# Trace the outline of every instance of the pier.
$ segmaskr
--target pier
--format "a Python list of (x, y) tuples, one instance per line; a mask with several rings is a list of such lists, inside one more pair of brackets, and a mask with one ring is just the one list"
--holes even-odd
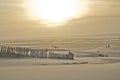
[(0, 48), (0, 57), (7, 57), (5, 58), (9, 57), (20, 58), (25, 58), (29, 57), (34, 58), (45, 58), (48, 59), (46, 58), (53, 59), (68, 59), (73, 60), (74, 59), (74, 55), (70, 50), (64, 49), (45, 49), (33, 48), (21, 47), (11, 46), (1, 45)]

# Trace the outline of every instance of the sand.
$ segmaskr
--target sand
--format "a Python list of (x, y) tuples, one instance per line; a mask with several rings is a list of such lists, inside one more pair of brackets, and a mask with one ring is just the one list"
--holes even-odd
[[(83, 58), (78, 60), (78, 59), (74, 61), (54, 60), (45, 60), (27, 59), (0, 59), (0, 80), (120, 80), (120, 64), (119, 62), (113, 63), (109, 62), (103, 63), (101, 62), (105, 62), (105, 60), (97, 58)], [(85, 61), (83, 60), (88, 61), (90, 62), (83, 64), (81, 63)], [(70, 63), (69, 65), (67, 64), (60, 64), (63, 63)], [(99, 62), (96, 65), (95, 60)], [(78, 63), (79, 61), (79, 64), (71, 64), (74, 63)], [(47, 64), (42, 64), (45, 63)], [(55, 64), (50, 64), (53, 63)]]

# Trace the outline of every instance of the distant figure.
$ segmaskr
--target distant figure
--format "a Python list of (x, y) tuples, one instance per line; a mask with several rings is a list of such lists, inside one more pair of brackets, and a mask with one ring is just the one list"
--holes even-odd
[(108, 44), (107, 43), (106, 48), (110, 48), (110, 45)]
[(107, 44), (106, 47), (107, 49)]
[(108, 43), (108, 48), (110, 48), (110, 45)]

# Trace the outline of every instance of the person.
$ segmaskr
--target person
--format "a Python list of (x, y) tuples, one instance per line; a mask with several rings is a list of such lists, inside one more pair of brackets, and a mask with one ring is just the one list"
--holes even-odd
[(106, 48), (110, 48), (110, 45), (108, 44), (107, 43)]
[(108, 48), (110, 48), (110, 45), (108, 43)]

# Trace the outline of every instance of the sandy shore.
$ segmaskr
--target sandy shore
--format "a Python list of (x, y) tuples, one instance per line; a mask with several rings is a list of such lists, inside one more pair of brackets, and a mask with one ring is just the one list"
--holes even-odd
[[(120, 80), (120, 75), (119, 77), (120, 71), (120, 64), (119, 62), (115, 63), (103, 64), (94, 64), (89, 62), (85, 64), (78, 64), (80, 65), (72, 64), (73, 63), (75, 63), (75, 61), (66, 61), (66, 62), (61, 60), (42, 60), (44, 61), (36, 60), (32, 59), (30, 62), (30, 59), (24, 60), (26, 59), (16, 60), (18, 59), (10, 60), (6, 60), (2, 59), (1, 61), (0, 59), (0, 80)], [(101, 59), (90, 59), (89, 57), (88, 61), (92, 60), (91, 61), (91, 62), (95, 60), (99, 61), (99, 63)], [(72, 65), (59, 65), (62, 63), (69, 63), (67, 62), (72, 63), (70, 64)], [(77, 59), (78, 62), (81, 63), (84, 62), (85, 57), (84, 59), (79, 59), (82, 60), (81, 62)], [(50, 66), (51, 62), (55, 64), (60, 64), (58, 65), (51, 65)], [(46, 64), (50, 64), (48, 65), (41, 64), (44, 63), (47, 62)]]

